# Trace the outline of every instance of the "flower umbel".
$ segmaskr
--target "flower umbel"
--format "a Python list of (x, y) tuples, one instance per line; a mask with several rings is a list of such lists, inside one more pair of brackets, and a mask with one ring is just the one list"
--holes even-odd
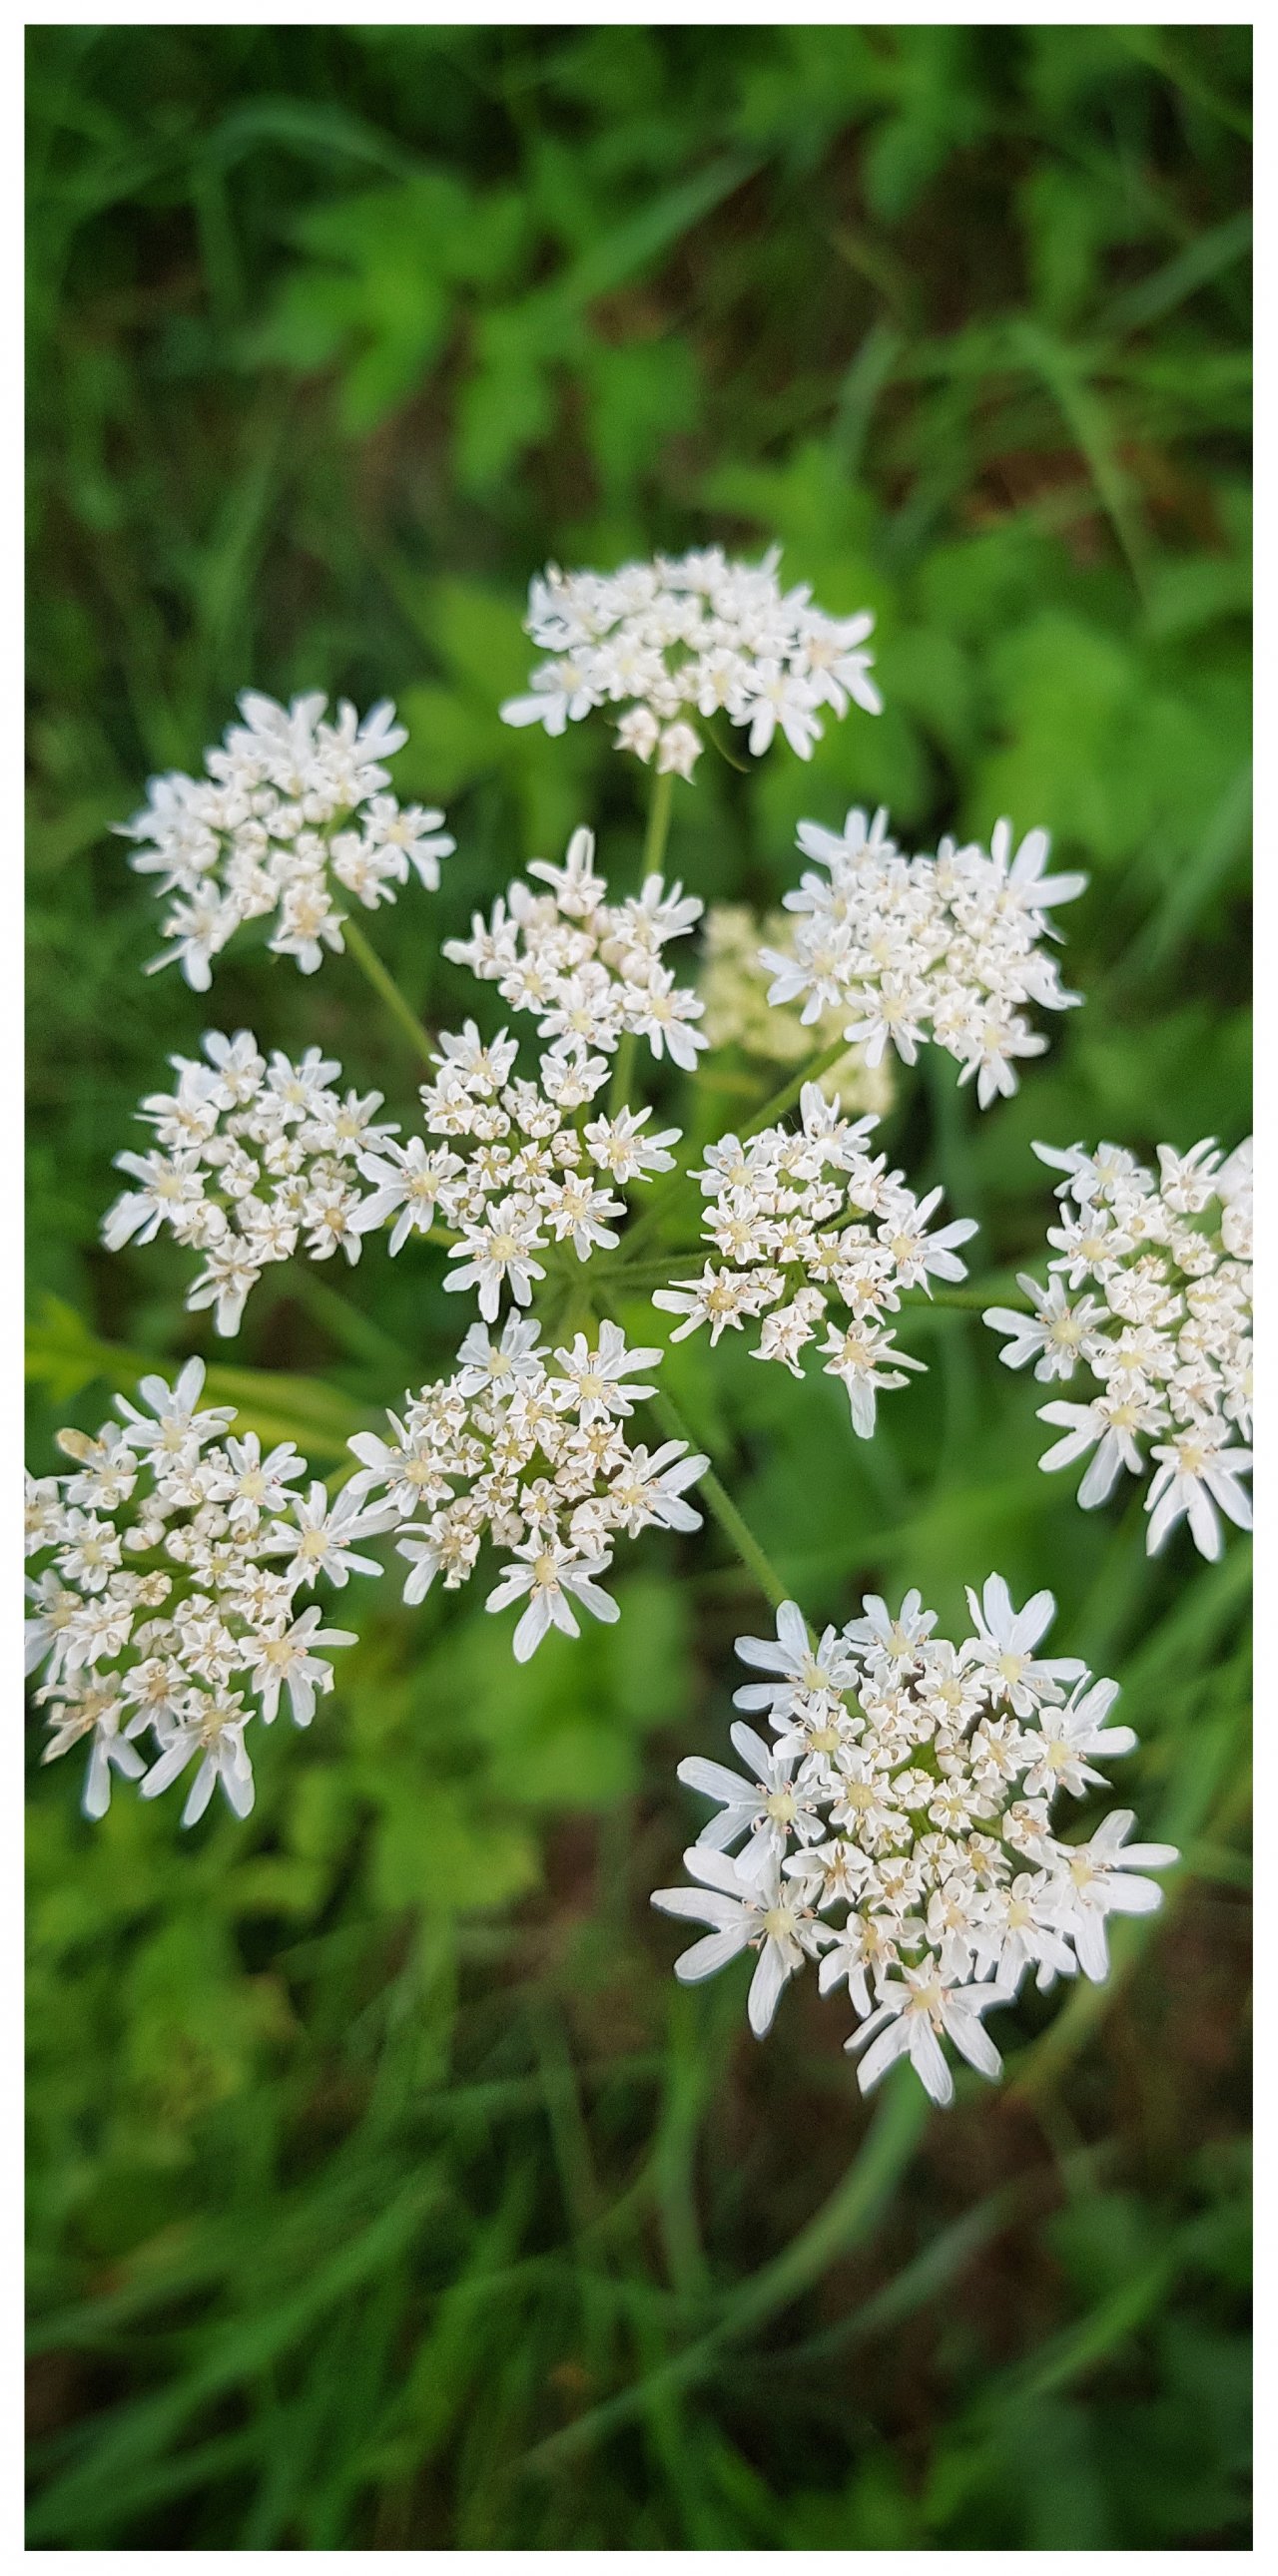
[(701, 1515), (682, 1497), (710, 1463), (678, 1440), (651, 1451), (628, 1440), (634, 1406), (654, 1391), (634, 1377), (660, 1363), (659, 1350), (629, 1348), (620, 1327), (605, 1319), (593, 1340), (579, 1333), (572, 1344), (547, 1353), (536, 1321), (511, 1314), (498, 1340), (481, 1324), (472, 1325), (461, 1346), (454, 1375), (405, 1399), (404, 1416), (388, 1416), (391, 1439), (360, 1433), (350, 1444), (361, 1466), (350, 1487), (364, 1505), (377, 1496), (395, 1521), (398, 1554), (407, 1562), (404, 1600), (418, 1603), (439, 1576), (448, 1590), (470, 1580), (486, 1538), (509, 1558), (485, 1606), (495, 1612), (523, 1602), (513, 1641), (516, 1659), (526, 1661), (553, 1626), (576, 1636), (579, 1607), (605, 1622), (617, 1619), (617, 1605), (599, 1583), (611, 1566), (615, 1541), (651, 1526), (684, 1531), (700, 1527)]
[(696, 927), (703, 903), (651, 873), (637, 895), (609, 904), (607, 882), (594, 872), (595, 836), (583, 826), (573, 833), (562, 865), (533, 859), (526, 872), (550, 890), (542, 894), (518, 879), (494, 906), (489, 922), (475, 914), (470, 939), (445, 941), (444, 954), (485, 981), (494, 981), (507, 1007), (536, 1014), (539, 1034), (553, 1057), (580, 1072), (595, 1057), (613, 1055), (626, 1035), (646, 1039), (652, 1055), (691, 1073), (708, 1042), (697, 1026), (705, 1006), (690, 987), (679, 986), (661, 960), (664, 947)]
[(1132, 1814), (1112, 1813), (1085, 1843), (1063, 1839), (1054, 1809), (1105, 1778), (1093, 1762), (1134, 1747), (1131, 1729), (1106, 1725), (1118, 1685), (1093, 1678), (1078, 1659), (1034, 1660), (1055, 1608), (1045, 1592), (1017, 1612), (1003, 1579), (991, 1575), (979, 1597), (969, 1592), (975, 1632), (955, 1645), (933, 1637), (935, 1621), (912, 1592), (895, 1618), (877, 1595), (866, 1598), (861, 1618), (811, 1644), (797, 1604), (782, 1605), (776, 1639), (738, 1639), (740, 1659), (766, 1677), (737, 1691), (738, 1703), (767, 1716), (773, 1745), (741, 1723), (731, 1731), (745, 1774), (696, 1757), (680, 1764), (679, 1777), (717, 1809), (684, 1859), (694, 1886), (656, 1891), (653, 1905), (709, 1928), (675, 1964), (678, 1977), (695, 1983), (747, 1949), (756, 1954), (747, 2012), (757, 2037), (768, 2029), (784, 1984), (816, 1956), (822, 1993), (846, 1987), (860, 2026), (845, 2045), (860, 2057), (859, 2084), (868, 2091), (898, 2056), (907, 2056), (932, 2099), (947, 2105), (954, 2091), (944, 2040), (983, 2076), (997, 2078), (1002, 2061), (983, 2024), (988, 2010), (1011, 2003), (1029, 1972), (1040, 1990), (1079, 1971), (1097, 1982), (1108, 1974), (1107, 1916), (1152, 1911), (1161, 1891), (1142, 1871), (1167, 1867), (1179, 1857), (1170, 1845), (1128, 1843)]
[(303, 1250), (312, 1260), (330, 1259), (339, 1249), (351, 1264), (361, 1256), (362, 1167), (372, 1153), (392, 1151), (398, 1125), (376, 1119), (383, 1095), (337, 1091), (342, 1068), (312, 1047), (298, 1063), (277, 1052), (267, 1061), (250, 1031), (208, 1032), (202, 1042), (206, 1062), (174, 1056), (177, 1091), (147, 1096), (138, 1113), (153, 1129), (155, 1142), (146, 1153), (124, 1152), (115, 1159), (136, 1185), (113, 1202), (102, 1223), (108, 1249), (150, 1242), (163, 1227), (203, 1259), (185, 1302), (193, 1312), (212, 1307), (219, 1335), (237, 1333), (247, 1297), (265, 1269)]
[(875, 621), (867, 610), (846, 618), (830, 617), (813, 603), (808, 584), (783, 592), (776, 576), (781, 552), (773, 547), (757, 566), (729, 560), (717, 546), (682, 556), (626, 565), (610, 574), (549, 568), (531, 582), (526, 630), (551, 657), (533, 669), (529, 692), (502, 705), (503, 720), (514, 726), (540, 724), (552, 736), (601, 707), (614, 713), (617, 747), (661, 769), (690, 778), (705, 741), (699, 727), (720, 715), (747, 735), (750, 754), (762, 755), (779, 730), (799, 757), (808, 759), (823, 730), (821, 709), (843, 718), (852, 701), (871, 714), (882, 711), (867, 644)]
[(858, 1044), (872, 1069), (891, 1047), (906, 1064), (914, 1064), (920, 1045), (935, 1042), (958, 1062), (961, 1083), (975, 1079), (980, 1107), (1017, 1089), (1016, 1062), (1043, 1052), (1047, 1042), (1022, 1016), (1028, 1003), (1059, 1011), (1080, 1000), (1061, 988), (1055, 962), (1040, 943), (1055, 933), (1049, 917), (1054, 906), (1078, 897), (1087, 882), (1082, 875), (1043, 876), (1050, 842), (1044, 831), (1031, 831), (1014, 855), (1011, 824), (997, 823), (989, 850), (943, 838), (934, 856), (904, 856), (887, 834), (887, 815), (853, 809), (839, 834), (807, 821), (799, 826), (798, 844), (827, 874), (806, 873), (784, 904), (798, 918), (791, 951), (760, 951), (774, 978), (768, 998), (782, 1008), (801, 1000), (806, 1023), (841, 1009), (847, 1039)]
[(118, 1397), (123, 1423), (108, 1420), (94, 1438), (69, 1429), (58, 1436), (71, 1471), (29, 1484), (28, 1554), (46, 1561), (26, 1586), (34, 1608), (27, 1624), (27, 1668), (45, 1673), (36, 1697), (50, 1731), (43, 1760), (88, 1747), (82, 1808), (93, 1819), (107, 1812), (114, 1776), (139, 1781), (142, 1797), (155, 1797), (195, 1764), (181, 1822), (195, 1823), (218, 1786), (238, 1817), (252, 1808), (255, 1782), (245, 1734), (254, 1720), (273, 1723), (284, 1693), (294, 1722), (306, 1726), (333, 1683), (332, 1667), (316, 1649), (354, 1644), (353, 1632), (326, 1626), (318, 1604), (298, 1610), (296, 1595), (323, 1574), (343, 1586), (351, 1570), (377, 1574), (378, 1564), (352, 1552), (350, 1544), (387, 1528), (395, 1513), (343, 1492), (330, 1512), (323, 1484), (312, 1484), (309, 1505), (294, 1490), (308, 1471), (290, 1442), (263, 1454), (255, 1434), (233, 1435), (233, 1410), (199, 1407), (205, 1366), (193, 1358), (171, 1388), (158, 1377), (141, 1381), (144, 1412)]
[(1241, 1528), (1251, 1527), (1251, 1500), (1240, 1480), (1251, 1468), (1252, 1357), (1251, 1140), (1223, 1160), (1213, 1139), (1205, 1139), (1183, 1155), (1167, 1144), (1158, 1148), (1158, 1176), (1119, 1146), (1034, 1147), (1042, 1160), (1064, 1172), (1046, 1291), (1027, 1274), (1019, 1283), (1033, 1302), (1032, 1314), (991, 1306), (983, 1320), (1006, 1338), (1000, 1356), (1013, 1369), (1032, 1363), (1038, 1380), (1071, 1382), (1080, 1370), (1093, 1382), (1082, 1400), (1053, 1398), (1038, 1416), (1060, 1434), (1039, 1461), (1048, 1472), (1087, 1462), (1077, 1493), (1085, 1510), (1106, 1502), (1122, 1474), (1146, 1474), (1146, 1443), (1153, 1463), (1146, 1500), (1148, 1553), (1156, 1553), (1182, 1518), (1203, 1556), (1218, 1558), (1223, 1542), (1221, 1515)]
[[(653, 1304), (682, 1318), (671, 1337), (676, 1342), (708, 1323), (713, 1345), (727, 1328), (742, 1330), (747, 1318), (763, 1317), (753, 1356), (780, 1362), (800, 1377), (802, 1351), (825, 1324), (825, 1370), (845, 1384), (855, 1431), (866, 1439), (874, 1433), (877, 1392), (902, 1386), (924, 1364), (898, 1349), (885, 1318), (899, 1310), (900, 1291), (967, 1276), (956, 1247), (977, 1231), (973, 1220), (961, 1219), (928, 1231), (942, 1192), (935, 1190), (921, 1200), (867, 1146), (878, 1120), (871, 1114), (850, 1123), (814, 1083), (801, 1091), (801, 1128), (768, 1127), (744, 1143), (729, 1134), (711, 1147), (699, 1177), (707, 1207), (702, 1230), (718, 1259), (707, 1260), (702, 1275), (654, 1291)], [(830, 1297), (844, 1310), (832, 1320)]]
[(384, 762), (408, 741), (389, 701), (377, 705), (362, 719), (346, 701), (328, 722), (322, 692), (295, 698), (288, 707), (248, 690), (238, 700), (242, 718), (206, 756), (206, 774), (198, 780), (176, 771), (149, 781), (147, 805), (119, 830), (138, 845), (131, 865), (156, 879), (159, 894), (173, 897), (162, 926), (166, 943), (151, 969), (178, 962), (193, 990), (208, 990), (214, 960), (240, 925), (254, 918), (273, 922), (269, 948), (294, 959), (304, 974), (316, 972), (326, 949), (341, 952), (344, 904), (376, 909), (413, 876), (428, 890), (439, 886), (439, 861), (456, 847), (439, 810), (398, 806)]

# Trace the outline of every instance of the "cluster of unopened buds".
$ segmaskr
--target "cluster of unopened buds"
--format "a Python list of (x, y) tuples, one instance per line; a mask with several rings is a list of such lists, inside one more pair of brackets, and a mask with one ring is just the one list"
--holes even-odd
[[(607, 1583), (621, 1539), (698, 1529), (702, 1494), (775, 1600), (782, 1590), (654, 1377), (662, 1349), (631, 1346), (608, 1304), (640, 1295), (677, 1320), (671, 1340), (756, 1326), (752, 1354), (801, 1376), (813, 1356), (846, 1387), (856, 1434), (874, 1435), (877, 1395), (922, 1366), (895, 1338), (912, 1302), (959, 1292), (972, 1219), (937, 1221), (941, 1190), (918, 1194), (875, 1142), (892, 1066), (939, 1046), (988, 1108), (1047, 1042), (1025, 1013), (1069, 1007), (1051, 952), (1053, 908), (1082, 892), (1082, 876), (1048, 876), (1045, 832), (903, 856), (879, 813), (799, 829), (811, 870), (786, 900), (784, 937), (723, 931), (704, 990), (676, 979), (665, 951), (698, 929), (704, 906), (648, 865), (638, 894), (612, 898), (584, 828), (557, 863), (539, 860), (443, 951), (534, 1030), (524, 1056), (507, 1026), (426, 1033), (352, 922), (412, 876), (433, 889), (452, 842), (437, 812), (397, 806), (384, 763), (406, 739), (388, 704), (370, 713), (249, 696), (202, 779), (157, 779), (129, 832), (166, 902), (164, 953), (199, 991), (239, 922), (271, 920), (270, 947), (309, 971), (346, 945), (431, 1065), (412, 1133), (316, 1046), (295, 1059), (217, 1029), (140, 1108), (151, 1142), (117, 1158), (129, 1182), (103, 1220), (112, 1251), (169, 1233), (200, 1261), (186, 1301), (232, 1335), (263, 1272), (300, 1254), (357, 1262), (369, 1234), (438, 1246), (442, 1284), (478, 1305), (450, 1366), (367, 1432), (331, 1494), (287, 1442), (265, 1454), (204, 1391), (199, 1359), (97, 1432), (59, 1435), (71, 1470), (29, 1485), (30, 1643), (52, 1755), (87, 1747), (86, 1813), (102, 1815), (116, 1774), (153, 1796), (189, 1769), (188, 1824), (219, 1786), (240, 1815), (254, 1795), (245, 1730), (286, 1704), (301, 1725), (334, 1682), (324, 1650), (354, 1642), (310, 1596), (399, 1557), (406, 1603), (465, 1584), (495, 1551), (489, 1611), (514, 1610), (514, 1656), (618, 1611)], [(1063, 1819), (1135, 1737), (1106, 1723), (1117, 1685), (1037, 1652), (1055, 1605), (1041, 1592), (1019, 1611), (991, 1576), (960, 1643), (939, 1640), (915, 1593), (814, 1639), (788, 1601), (774, 1641), (739, 1641), (752, 1672), (733, 1739), (749, 1777), (695, 1756), (679, 1774), (718, 1808), (687, 1858), (692, 1883), (653, 1901), (708, 1928), (678, 1968), (690, 1980), (751, 1951), (750, 2026), (767, 2029), (782, 1986), (808, 1959), (852, 2000), (863, 2087), (906, 2053), (938, 2102), (953, 2090), (942, 2040), (987, 2076), (1000, 2070), (983, 2018), (1023, 1983), (1105, 1975), (1107, 1915), (1149, 1911), (1169, 1847), (1130, 1845), (1125, 1812), (1070, 1840)], [(1007, 1361), (1051, 1382), (1090, 1372), (1085, 1401), (1048, 1402), (1049, 1468), (1088, 1458), (1079, 1501), (1102, 1502), (1123, 1470), (1145, 1474), (1151, 1550), (1184, 1518), (1204, 1554), (1220, 1550), (1220, 1515), (1245, 1526), (1250, 1408), (1250, 1156), (1206, 1143), (1147, 1168), (1121, 1147), (1036, 1149), (1062, 1172), (1048, 1287), (1023, 1277), (1024, 1308), (987, 1308)], [(744, 566), (714, 550), (603, 575), (550, 573), (532, 584), (529, 629), (551, 657), (505, 717), (556, 734), (597, 707), (615, 712), (620, 744), (657, 767), (648, 857), (665, 845), (672, 771), (688, 775), (719, 714), (763, 753), (777, 730), (806, 758), (827, 712), (877, 707), (864, 616), (835, 620), (777, 580), (777, 556)], [(690, 1171), (636, 1081), (644, 1059), (694, 1079), (711, 1040), (799, 1070), (741, 1133), (710, 1133)], [(671, 1250), (668, 1218), (700, 1185), (702, 1253)]]
[(1120, 1146), (1035, 1148), (1041, 1159), (1063, 1172), (1046, 1290), (1028, 1274), (1019, 1278), (1031, 1311), (990, 1307), (984, 1321), (1006, 1338), (1000, 1357), (1013, 1369), (1032, 1363), (1039, 1382), (1070, 1382), (1081, 1369), (1098, 1383), (1086, 1401), (1055, 1399), (1039, 1409), (1039, 1418), (1060, 1434), (1040, 1460), (1049, 1472), (1088, 1461), (1077, 1496), (1084, 1509), (1105, 1503), (1122, 1473), (1146, 1474), (1145, 1442), (1154, 1465), (1146, 1498), (1148, 1553), (1156, 1553), (1183, 1517), (1201, 1554), (1215, 1559), (1222, 1547), (1221, 1514), (1241, 1528), (1251, 1528), (1251, 1500), (1240, 1481), (1251, 1469), (1252, 1375), (1252, 1152), (1250, 1138), (1224, 1159), (1213, 1138), (1184, 1153), (1159, 1145), (1157, 1175)]

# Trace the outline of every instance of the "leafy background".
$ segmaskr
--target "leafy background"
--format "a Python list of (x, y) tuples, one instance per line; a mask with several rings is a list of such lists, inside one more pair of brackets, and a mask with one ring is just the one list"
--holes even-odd
[[(156, 768), (195, 764), (243, 685), (397, 696), (413, 729), (396, 785), (447, 801), (462, 849), (437, 903), (407, 900), (374, 927), (415, 1004), (446, 1016), (466, 997), (437, 940), (588, 814), (615, 879), (634, 881), (643, 779), (589, 726), (559, 746), (501, 729), (494, 705), (529, 665), (519, 620), (529, 571), (720, 537), (749, 552), (773, 537), (831, 610), (876, 609), (887, 714), (832, 727), (809, 769), (777, 750), (748, 783), (718, 765), (677, 800), (671, 861), (702, 893), (768, 902), (792, 879), (794, 820), (882, 799), (906, 836), (1044, 820), (1093, 882), (1069, 920), (1068, 975), (1088, 996), (1016, 1099), (979, 1120), (948, 1079), (905, 1078), (890, 1147), (982, 1221), (990, 1268), (1042, 1247), (1044, 1188), (1030, 1138), (1235, 1139), (1249, 1124), (1245, 842), (1248, 808), (1248, 33), (1227, 27), (590, 29), (44, 27), (30, 32), (32, 1459), (60, 1420), (94, 1423), (135, 1367), (204, 1346), (163, 1252), (105, 1261), (96, 1229), (137, 1098), (205, 1016), (174, 977), (145, 981), (153, 904), (108, 833)], [(1138, 1508), (1086, 1517), (1038, 1469), (1034, 1398), (974, 1320), (949, 1312), (916, 1327), (932, 1369), (855, 1444), (840, 1392), (697, 1349), (676, 1353), (678, 1395), (808, 1611), (845, 1617), (864, 1587), (917, 1584), (948, 1617), (989, 1568), (1055, 1585), (1070, 1646), (1118, 1673), (1143, 1746), (1123, 1775), (1144, 1820), (1188, 1849), (1161, 1917), (1120, 1942), (1112, 1985), (1004, 2015), (1012, 2080), (929, 2119), (904, 2077), (867, 2110), (808, 1978), (760, 2050), (745, 2032), (740, 1975), (690, 1997), (673, 1985), (674, 1932), (646, 1907), (693, 1822), (673, 1761), (725, 1741), (731, 1639), (763, 1606), (714, 1533), (625, 1551), (623, 1622), (517, 1668), (475, 1593), (407, 1615), (370, 1589), (338, 1692), (309, 1738), (267, 1737), (256, 1814), (178, 1837), (175, 1814), (124, 1799), (90, 1832), (65, 1771), (31, 1783), (32, 2541), (41, 2546), (1125, 2547), (1243, 2545), (1246, 2528), (1246, 1549), (1146, 1563)], [(449, 1328), (429, 1263), (371, 1255), (350, 1279), (298, 1268), (264, 1282), (234, 1359), (253, 1411), (332, 1464), (348, 1428), (443, 1363)], [(310, 984), (238, 945), (215, 985), (220, 1024), (327, 1047), (403, 1103), (413, 1068), (339, 962)], [(738, 1059), (713, 1107), (734, 1115), (767, 1084)]]

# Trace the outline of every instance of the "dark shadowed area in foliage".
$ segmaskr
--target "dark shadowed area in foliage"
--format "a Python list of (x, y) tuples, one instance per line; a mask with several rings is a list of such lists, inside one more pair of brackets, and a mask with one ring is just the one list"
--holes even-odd
[[(530, 572), (712, 540), (783, 557), (832, 612), (874, 607), (885, 715), (831, 726), (808, 767), (779, 746), (748, 780), (712, 758), (676, 799), (669, 865), (708, 898), (772, 904), (797, 875), (794, 823), (883, 801), (909, 845), (1043, 822), (1091, 886), (1067, 918), (1066, 980), (1086, 995), (1014, 1099), (979, 1117), (948, 1066), (901, 1077), (884, 1136), (893, 1158), (980, 1220), (990, 1270), (1041, 1251), (1047, 1192), (1030, 1140), (1237, 1141), (1248, 1110), (1249, 37), (1229, 27), (843, 29), (42, 28), (31, 32), (31, 1453), (47, 1469), (57, 1423), (93, 1425), (138, 1369), (210, 1347), (175, 1250), (105, 1256), (97, 1232), (138, 1099), (209, 1022), (339, 1054), (358, 1085), (402, 1093), (412, 1067), (341, 959), (311, 982), (238, 942), (209, 1005), (139, 968), (155, 949), (154, 900), (108, 832), (157, 769), (197, 766), (244, 686), (396, 697), (412, 732), (395, 787), (446, 803), (460, 847), (440, 894), (376, 916), (377, 941), (415, 1006), (453, 1025), (476, 995), (437, 944), (584, 818), (616, 883), (636, 882), (647, 782), (596, 721), (555, 744), (497, 722), (534, 656), (519, 626)], [(1038, 1466), (1037, 1396), (972, 1317), (948, 1311), (917, 1334), (930, 1369), (855, 1443), (841, 1391), (688, 1344), (668, 1364), (678, 1400), (811, 1617), (916, 1583), (947, 1624), (990, 1569), (1058, 1593), (1062, 1643), (1118, 1677), (1141, 1748), (1116, 1770), (1117, 1795), (1188, 1854), (1158, 1918), (1121, 1927), (1110, 1986), (1022, 2001), (1002, 2018), (1003, 2090), (964, 2075), (947, 2116), (902, 2071), (866, 2106), (840, 2045), (848, 2020), (800, 1979), (764, 2048), (745, 2029), (743, 1967), (690, 1994), (670, 1974), (678, 1934), (647, 1906), (704, 1813), (672, 1776), (680, 1753), (725, 1750), (733, 1637), (767, 1612), (714, 1529), (624, 1553), (621, 1622), (517, 1666), (478, 1589), (405, 1612), (381, 1584), (314, 1729), (265, 1739), (255, 1814), (179, 1833), (172, 1798), (84, 1825), (68, 1765), (31, 1784), (32, 2544), (43, 2547), (1240, 2547), (1247, 2535), (1247, 1545), (1145, 1560), (1139, 1504), (1086, 1516)], [(344, 1432), (448, 1364), (459, 1326), (432, 1264), (405, 1256), (338, 1277), (295, 1263), (262, 1281), (231, 1363), (280, 1373), (273, 1417), (327, 1470)], [(743, 1055), (724, 1118), (773, 1086)]]

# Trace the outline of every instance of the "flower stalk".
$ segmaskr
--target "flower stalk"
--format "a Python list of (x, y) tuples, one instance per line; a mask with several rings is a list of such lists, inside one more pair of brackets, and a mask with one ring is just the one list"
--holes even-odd
[(342, 932), (344, 946), (413, 1050), (428, 1063), (432, 1060), (435, 1042), (357, 922), (348, 915), (343, 919)]

